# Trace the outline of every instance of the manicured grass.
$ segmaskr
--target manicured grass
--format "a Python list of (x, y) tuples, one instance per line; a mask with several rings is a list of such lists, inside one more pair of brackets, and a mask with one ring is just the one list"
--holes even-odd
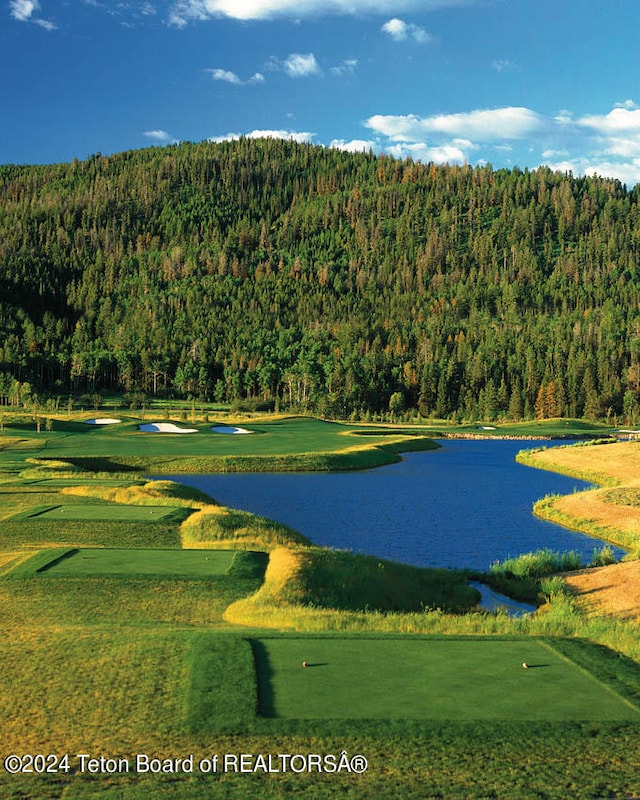
[(57, 521), (65, 520), (80, 521), (134, 521), (155, 522), (171, 515), (176, 512), (177, 508), (168, 506), (143, 506), (107, 504), (66, 504), (53, 506), (39, 507), (16, 515), (9, 520), (16, 521), (37, 517), (41, 519)]
[[(54, 431), (42, 435), (42, 443), (46, 442), (46, 450), (40, 455), (47, 458), (65, 460), (67, 456), (104, 456), (116, 459), (120, 456), (185, 456), (282, 455), (317, 452), (324, 453), (343, 449), (351, 445), (362, 445), (362, 441), (350, 439), (349, 433), (359, 427), (302, 417), (293, 417), (279, 420), (243, 423), (242, 427), (263, 435), (243, 436), (222, 436), (210, 430), (216, 423), (205, 424), (199, 423), (188, 426), (198, 429), (199, 433), (186, 436), (157, 433), (143, 433), (138, 430), (139, 421), (132, 421), (116, 426), (106, 426), (98, 430), (76, 426), (74, 430), (62, 433)], [(381, 442), (389, 438), (382, 435)]]
[(66, 556), (45, 565), (38, 570), (54, 577), (66, 576), (135, 575), (147, 575), (160, 578), (164, 576), (193, 578), (223, 575), (228, 571), (235, 555), (234, 551), (159, 550), (100, 549), (83, 549), (70, 550)]
[(477, 435), (488, 437), (497, 437), (504, 436), (525, 438), (529, 437), (540, 438), (589, 438), (606, 436), (612, 430), (611, 426), (600, 423), (594, 423), (578, 419), (557, 418), (557, 419), (530, 420), (519, 422), (502, 422), (441, 427), (442, 433)]
[(156, 578), (184, 579), (209, 578), (226, 575), (234, 575), (238, 577), (261, 577), (265, 569), (267, 554), (228, 550), (185, 550), (94, 548), (58, 548), (41, 551), (19, 565), (11, 574), (12, 578), (39, 575), (50, 577), (150, 576)]
[[(256, 471), (324, 470), (365, 468), (395, 461), (401, 451), (412, 449), (428, 449), (436, 446), (432, 441), (415, 431), (405, 433), (400, 429), (391, 434), (387, 430), (364, 438), (351, 435), (365, 429), (364, 426), (341, 424), (303, 417), (243, 422), (241, 426), (259, 435), (221, 435), (212, 431), (216, 422), (189, 424), (199, 432), (186, 436), (162, 433), (143, 433), (138, 430), (139, 420), (123, 418), (122, 424), (111, 426), (91, 426), (76, 422), (59, 422), (52, 430), (32, 437), (29, 423), (14, 423), (5, 435), (8, 446), (0, 452), (0, 470), (17, 471), (20, 456), (31, 459), (32, 466), (23, 475), (32, 480), (45, 478), (49, 464), (67, 470), (72, 478), (77, 469), (126, 473), (145, 472), (162, 473), (251, 470)], [(20, 430), (30, 436), (28, 449), (14, 451)]]
[[(640, 722), (640, 711), (545, 643), (535, 639), (502, 641), (478, 640), (370, 639), (317, 639), (291, 638), (253, 640), (258, 672), (261, 715), (269, 717), (300, 719), (400, 718), (440, 720), (632, 720)], [(531, 665), (528, 670), (521, 666), (523, 661)]]

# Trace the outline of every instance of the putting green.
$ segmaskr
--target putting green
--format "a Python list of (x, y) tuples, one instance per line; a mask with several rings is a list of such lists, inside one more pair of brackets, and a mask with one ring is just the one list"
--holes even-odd
[(57, 577), (68, 576), (78, 577), (93, 576), (149, 576), (171, 578), (202, 578), (227, 575), (237, 551), (196, 550), (124, 549), (98, 548), (70, 549), (62, 554), (58, 550), (53, 558), (39, 567), (38, 572)]
[(60, 505), (34, 508), (14, 516), (10, 521), (16, 521), (36, 518), (40, 519), (60, 521), (110, 521), (119, 522), (126, 521), (145, 522), (156, 522), (173, 514), (179, 508), (170, 506), (144, 506), (109, 504), (83, 504), (69, 505)]
[(451, 720), (545, 720), (549, 721), (640, 720), (640, 711), (540, 639), (491, 640), (359, 639), (265, 638), (252, 641), (257, 666), (261, 716), (297, 719), (363, 718), (393, 718)]

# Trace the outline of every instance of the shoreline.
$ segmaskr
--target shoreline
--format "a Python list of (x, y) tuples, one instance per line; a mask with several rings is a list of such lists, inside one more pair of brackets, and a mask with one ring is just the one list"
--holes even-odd
[[(516, 457), (517, 462), (533, 468), (543, 469), (593, 483), (597, 487), (570, 495), (559, 495), (542, 498), (534, 504), (533, 513), (541, 519), (596, 537), (627, 550), (627, 561), (640, 558), (640, 506), (626, 505), (622, 501), (634, 491), (637, 480), (627, 463), (630, 453), (640, 462), (640, 450), (636, 442), (617, 441), (584, 447), (523, 450)], [(611, 491), (617, 491), (621, 501), (617, 503), (611, 501)]]

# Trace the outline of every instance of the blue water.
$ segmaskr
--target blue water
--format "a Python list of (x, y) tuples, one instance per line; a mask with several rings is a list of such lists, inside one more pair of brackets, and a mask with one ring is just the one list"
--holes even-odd
[(534, 502), (548, 493), (566, 494), (589, 486), (582, 481), (516, 464), (514, 457), (521, 448), (540, 446), (534, 442), (481, 440), (443, 440), (441, 450), (405, 454), (401, 463), (364, 471), (333, 473), (254, 473), (169, 476), (175, 480), (201, 489), (222, 504), (256, 513), (289, 525), (319, 545), (351, 550), (420, 566), (464, 567), (485, 571), (493, 561), (537, 549), (577, 550), (587, 563), (601, 541), (535, 518), (531, 511)]

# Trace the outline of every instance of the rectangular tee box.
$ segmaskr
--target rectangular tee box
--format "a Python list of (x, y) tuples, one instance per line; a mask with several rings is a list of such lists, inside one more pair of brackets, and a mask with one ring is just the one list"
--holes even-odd
[(82, 548), (71, 550), (67, 554), (40, 568), (39, 573), (54, 577), (73, 576), (151, 576), (165, 578), (202, 578), (226, 575), (237, 551), (219, 550), (187, 550)]
[(514, 640), (463, 640), (323, 638), (288, 638), (252, 640), (259, 681), (261, 715), (267, 717), (310, 719), (362, 718), (383, 719), (588, 721), (599, 720), (640, 720), (640, 711), (606, 685), (543, 642), (530, 638)]
[(142, 506), (119, 504), (67, 504), (54, 506), (32, 514), (30, 518), (36, 517), (40, 520), (71, 521), (115, 521), (156, 522), (174, 513), (177, 507), (169, 506)]

